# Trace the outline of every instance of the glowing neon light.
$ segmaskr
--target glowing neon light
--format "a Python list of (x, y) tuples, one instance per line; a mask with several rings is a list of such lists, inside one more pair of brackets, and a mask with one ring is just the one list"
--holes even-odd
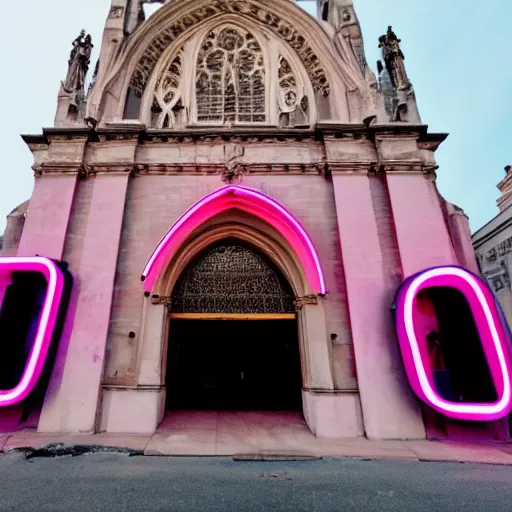
[[(449, 266), (430, 269), (413, 276), (405, 281), (398, 292), (396, 302), (396, 325), (398, 338), (408, 379), (414, 392), (428, 405), (447, 416), (455, 419), (475, 421), (492, 421), (500, 419), (508, 415), (512, 408), (511, 385), (511, 375), (510, 334), (507, 326), (503, 322), (494, 297), (486, 284), (477, 277), (462, 268)], [(434, 384), (432, 370), (427, 374), (426, 365), (431, 365), (426, 354), (426, 340), (418, 341), (415, 329), (415, 317), (417, 306), (417, 296), (420, 291), (432, 287), (449, 287), (457, 289), (464, 295), (471, 309), (489, 367), (492, 379), (499, 399), (493, 403), (459, 403), (446, 400), (439, 395)]]
[(11, 281), (12, 272), (38, 272), (44, 276), (48, 285), (33, 344), (20, 382), (13, 388), (9, 390), (0, 390), (0, 407), (10, 406), (24, 400), (34, 388), (42, 372), (55, 329), (64, 290), (65, 280), (63, 272), (52, 260), (42, 257), (1, 257), (0, 262), (0, 290), (5, 288)]
[(262, 193), (253, 189), (237, 186), (226, 186), (207, 195), (193, 205), (171, 228), (160, 242), (145, 266), (142, 276), (145, 291), (150, 292), (164, 266), (190, 233), (208, 219), (228, 209), (237, 208), (252, 214), (264, 220), (276, 228), (288, 241), (297, 254), (304, 268), (310, 285), (315, 292), (322, 294), (326, 293), (325, 281), (318, 255), (311, 239), (299, 221), (279, 203)]

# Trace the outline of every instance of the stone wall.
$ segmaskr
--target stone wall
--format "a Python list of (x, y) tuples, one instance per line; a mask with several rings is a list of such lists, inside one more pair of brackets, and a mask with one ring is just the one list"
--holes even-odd
[[(129, 331), (140, 332), (143, 298), (140, 276), (147, 261), (160, 240), (177, 219), (194, 203), (223, 184), (218, 176), (139, 176), (132, 179), (129, 184), (115, 286), (106, 364), (105, 383), (111, 385), (135, 385), (137, 347), (136, 340), (128, 337)], [(332, 185), (321, 176), (246, 176), (240, 184), (259, 190), (280, 202), (301, 222), (312, 238), (320, 257), (325, 274), (328, 292), (325, 302), (328, 334), (333, 334), (333, 365), (337, 389), (352, 389), (356, 387), (342, 262), (341, 258)]]

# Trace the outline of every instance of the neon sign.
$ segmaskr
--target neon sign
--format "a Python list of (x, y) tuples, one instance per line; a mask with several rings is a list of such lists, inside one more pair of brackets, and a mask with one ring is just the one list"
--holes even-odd
[[(18, 274), (23, 272), (40, 273), (46, 281), (47, 285), (41, 311), (38, 317), (34, 338), (20, 381), (11, 389), (0, 390), (0, 407), (10, 406), (23, 401), (35, 387), (40, 377), (44, 367), (52, 340), (57, 330), (57, 322), (65, 311), (65, 299), (69, 274), (55, 262), (47, 258), (41, 257), (1, 257), (0, 262), (0, 307), (4, 304), (7, 288), (11, 285), (14, 272)], [(3, 341), (9, 344), (9, 339)]]
[(311, 239), (299, 221), (279, 203), (259, 191), (244, 187), (230, 185), (217, 190), (207, 195), (193, 205), (171, 228), (160, 242), (148, 261), (142, 274), (142, 279), (145, 291), (150, 293), (161, 271), (188, 236), (205, 221), (226, 210), (236, 208), (252, 214), (262, 219), (277, 229), (291, 245), (301, 262), (311, 287), (315, 292), (324, 295), (326, 291), (325, 281), (319, 258)]
[[(500, 419), (508, 415), (512, 409), (511, 383), (510, 333), (493, 296), (487, 285), (480, 279), (466, 270), (451, 266), (445, 266), (426, 270), (407, 279), (399, 289), (396, 299), (396, 329), (407, 376), (415, 394), (429, 406), (448, 417), (460, 420), (481, 421), (492, 421)], [(446, 287), (458, 290), (465, 298), (472, 313), (498, 399), (490, 403), (475, 403), (450, 401), (440, 395), (434, 383), (433, 371), (428, 354), (427, 342), (419, 324), (418, 295), (421, 291), (436, 287)]]

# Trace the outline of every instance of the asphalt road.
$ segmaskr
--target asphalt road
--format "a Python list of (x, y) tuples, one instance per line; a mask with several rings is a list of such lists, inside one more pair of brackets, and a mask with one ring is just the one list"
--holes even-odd
[(76, 457), (24, 459), (21, 454), (0, 456), (0, 511), (57, 511), (74, 512), (117, 511), (230, 511), (234, 512), (281, 511), (395, 511), (465, 511), (512, 511), (512, 468), (482, 465), (328, 459), (299, 462), (235, 462), (230, 458), (188, 458), (132, 457), (116, 454), (94, 454)]

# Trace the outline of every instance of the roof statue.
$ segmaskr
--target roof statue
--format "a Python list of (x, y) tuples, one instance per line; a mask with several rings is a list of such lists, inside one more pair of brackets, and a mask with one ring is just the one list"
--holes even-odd
[(398, 90), (407, 90), (410, 86), (404, 64), (404, 55), (400, 47), (401, 40), (398, 39), (391, 26), (389, 26), (387, 33), (379, 38), (379, 48), (382, 48), (383, 58), (391, 80), (394, 86)]
[(377, 65), (379, 77), (380, 90), (383, 94), (386, 113), (390, 122), (420, 122), (414, 90), (412, 85), (408, 78), (404, 63), (405, 57), (400, 47), (401, 39), (398, 38), (390, 25), (386, 33), (379, 38), (379, 46), (382, 50), (382, 54), (383, 62), (378, 60)]
[(90, 34), (86, 35), (85, 30), (82, 30), (79, 36), (72, 43), (73, 46), (68, 63), (68, 72), (65, 80), (63, 83), (64, 90), (69, 93), (74, 93), (83, 92), (85, 84), (85, 80), (89, 67), (91, 54), (93, 46), (92, 39)]

